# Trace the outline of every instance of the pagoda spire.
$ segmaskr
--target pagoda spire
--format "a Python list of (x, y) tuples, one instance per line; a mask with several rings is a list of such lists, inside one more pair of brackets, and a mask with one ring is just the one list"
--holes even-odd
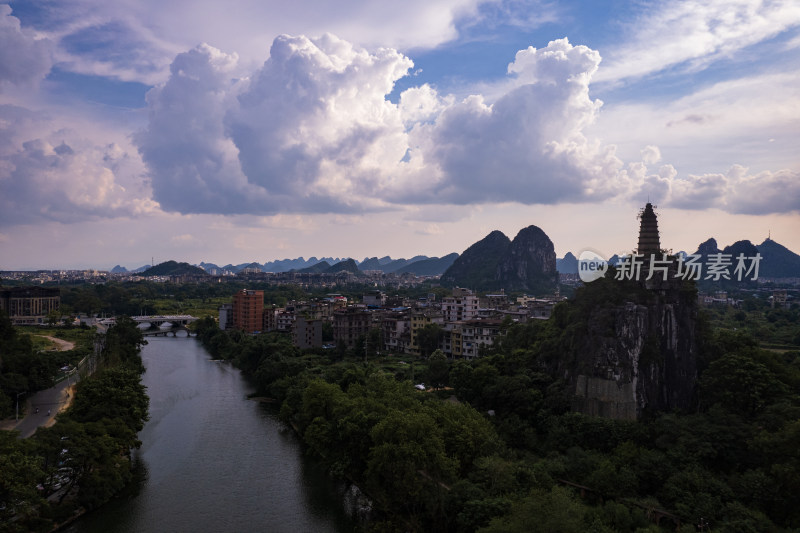
[(640, 229), (637, 253), (642, 254), (647, 258), (652, 254), (659, 254), (661, 249), (658, 228), (657, 217), (652, 204), (649, 201), (639, 214), (640, 222)]

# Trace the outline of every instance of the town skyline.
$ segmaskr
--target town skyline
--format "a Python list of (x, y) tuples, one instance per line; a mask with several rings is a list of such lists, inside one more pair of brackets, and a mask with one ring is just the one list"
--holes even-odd
[(558, 257), (589, 248), (611, 255), (636, 247), (637, 212), (648, 200), (657, 205), (663, 247), (690, 252), (712, 236), (723, 247), (741, 239), (760, 244), (768, 235), (794, 252), (800, 249), (800, 9), (790, 1), (615, 3), (609, 9), (589, 2), (453, 0), (396, 5), (350, 1), (331, 6), (303, 0), (288, 8), (247, 0), (234, 1), (225, 9), (212, 2), (165, 6), (151, 1), (106, 3), (95, 0), (70, 0), (69, 9), (46, 2), (12, 0), (0, 10), (0, 136), (0, 270), (136, 267), (168, 260), (238, 264), (301, 257), (406, 257), (460, 253), (495, 229), (512, 237), (529, 224), (539, 226), (553, 241)]

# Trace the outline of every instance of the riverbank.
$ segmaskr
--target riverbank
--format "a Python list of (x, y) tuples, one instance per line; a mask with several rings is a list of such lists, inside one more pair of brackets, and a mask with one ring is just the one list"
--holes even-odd
[(142, 445), (132, 456), (135, 478), (119, 497), (88, 513), (63, 530), (69, 533), (160, 533), (164, 531), (311, 531), (323, 533), (349, 533), (357, 530), (346, 505), (353, 499), (345, 484), (332, 479), (321, 465), (304, 454), (301, 442), (289, 428), (279, 421), (276, 406), (249, 400), (255, 391), (250, 381), (233, 365), (211, 362), (208, 352), (197, 341), (159, 337), (151, 339), (141, 352), (147, 370), (142, 377), (150, 399), (151, 417), (139, 435)]

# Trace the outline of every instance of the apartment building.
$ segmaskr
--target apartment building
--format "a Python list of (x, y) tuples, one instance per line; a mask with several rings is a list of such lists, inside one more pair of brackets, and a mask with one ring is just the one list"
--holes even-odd
[(304, 316), (298, 316), (294, 321), (292, 328), (292, 340), (294, 345), (302, 349), (318, 348), (322, 346), (322, 319), (317, 319), (307, 318)]
[(457, 288), (453, 290), (453, 295), (443, 298), (441, 308), (445, 322), (453, 322), (473, 319), (477, 317), (479, 305), (479, 298), (467, 289)]
[(234, 294), (233, 301), (233, 327), (248, 333), (255, 333), (260, 332), (263, 326), (263, 306), (264, 298), (262, 290), (252, 290), (244, 289)]
[(56, 288), (36, 287), (16, 287), (0, 290), (0, 309), (4, 310), (11, 320), (12, 324), (17, 325), (41, 324), (46, 323), (48, 313), (60, 309), (60, 289)]
[(224, 331), (229, 330), (233, 328), (233, 304), (222, 304), (219, 308), (219, 328)]
[(372, 326), (372, 316), (370, 312), (364, 308), (360, 307), (349, 307), (344, 309), (338, 309), (334, 312), (333, 321), (333, 330), (334, 340), (337, 344), (341, 341), (348, 348), (354, 347), (360, 336), (366, 334)]
[(407, 313), (399, 312), (391, 312), (384, 315), (381, 320), (381, 325), (382, 337), (384, 349), (390, 353), (405, 353), (409, 347), (411, 342), (411, 320)]

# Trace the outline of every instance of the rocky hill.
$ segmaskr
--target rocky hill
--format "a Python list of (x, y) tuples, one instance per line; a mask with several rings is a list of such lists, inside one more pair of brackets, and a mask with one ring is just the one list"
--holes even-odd
[(756, 247), (762, 258), (760, 268), (760, 277), (769, 278), (777, 278), (800, 277), (800, 255), (793, 252), (782, 245), (768, 238), (762, 243)]
[(496, 284), (495, 276), (500, 258), (506, 254), (511, 244), (510, 240), (502, 232), (495, 230), (481, 240), (472, 245), (460, 255), (444, 273), (441, 278), (442, 284), (452, 286), (461, 286), (476, 289), (493, 289)]
[(513, 290), (522, 290), (537, 293), (546, 293), (552, 291), (557, 283), (556, 256), (553, 243), (541, 228), (532, 225), (521, 230), (511, 243), (508, 252), (499, 260), (496, 278), (499, 283), (499, 288), (505, 288)]
[[(800, 277), (800, 256), (778, 243), (770, 239), (766, 239), (763, 243), (757, 246), (746, 240), (738, 241), (720, 250), (715, 239), (711, 238), (699, 245), (695, 254), (701, 255), (701, 263), (708, 264), (708, 255), (720, 253), (730, 256), (731, 266), (730, 270), (732, 278), (737, 262), (736, 258), (742, 253), (746, 258), (753, 258), (759, 253), (761, 257), (758, 274), (758, 278), (793, 278)], [(716, 289), (728, 289), (741, 284), (752, 285), (758, 284), (752, 279), (753, 273), (739, 283), (734, 280), (723, 280), (714, 282), (703, 279), (699, 282), (701, 290), (709, 290), (712, 283), (716, 284)]]
[(331, 266), (323, 272), (328, 273), (348, 272), (356, 274), (360, 273), (358, 266), (353, 259), (348, 259), (337, 263)]
[(383, 271), (383, 266), (387, 263), (382, 263), (376, 256), (371, 258), (366, 258), (358, 265), (360, 270), (365, 271), (370, 271), (379, 270)]
[(326, 261), (322, 261), (314, 264), (311, 266), (295, 270), (292, 270), (298, 273), (322, 273), (328, 271), (331, 267), (330, 263)]
[(177, 262), (173, 260), (170, 260), (151, 267), (141, 273), (141, 275), (146, 277), (157, 276), (175, 276), (184, 275), (207, 276), (208, 274), (202, 268), (183, 262)]
[(574, 254), (568, 251), (564, 257), (556, 260), (556, 268), (559, 273), (568, 274), (578, 274), (578, 261)]
[(535, 226), (530, 226), (521, 230), (512, 242), (502, 232), (495, 230), (480, 241), (472, 245), (459, 256), (442, 276), (442, 284), (452, 286), (461, 286), (478, 290), (518, 290), (535, 293), (546, 293), (552, 291), (557, 284), (556, 258), (553, 243), (541, 229)]
[(677, 409), (688, 410), (694, 400), (698, 352), (697, 325), (698, 303), (692, 282), (662, 287), (656, 291), (645, 289), (643, 283), (602, 279), (585, 285), (576, 292), (576, 297), (564, 306), (556, 320), (566, 326), (561, 339), (561, 346), (551, 364), (553, 374), (563, 377), (574, 387), (573, 409), (587, 414), (630, 420), (640, 418), (647, 412), (669, 412)]

